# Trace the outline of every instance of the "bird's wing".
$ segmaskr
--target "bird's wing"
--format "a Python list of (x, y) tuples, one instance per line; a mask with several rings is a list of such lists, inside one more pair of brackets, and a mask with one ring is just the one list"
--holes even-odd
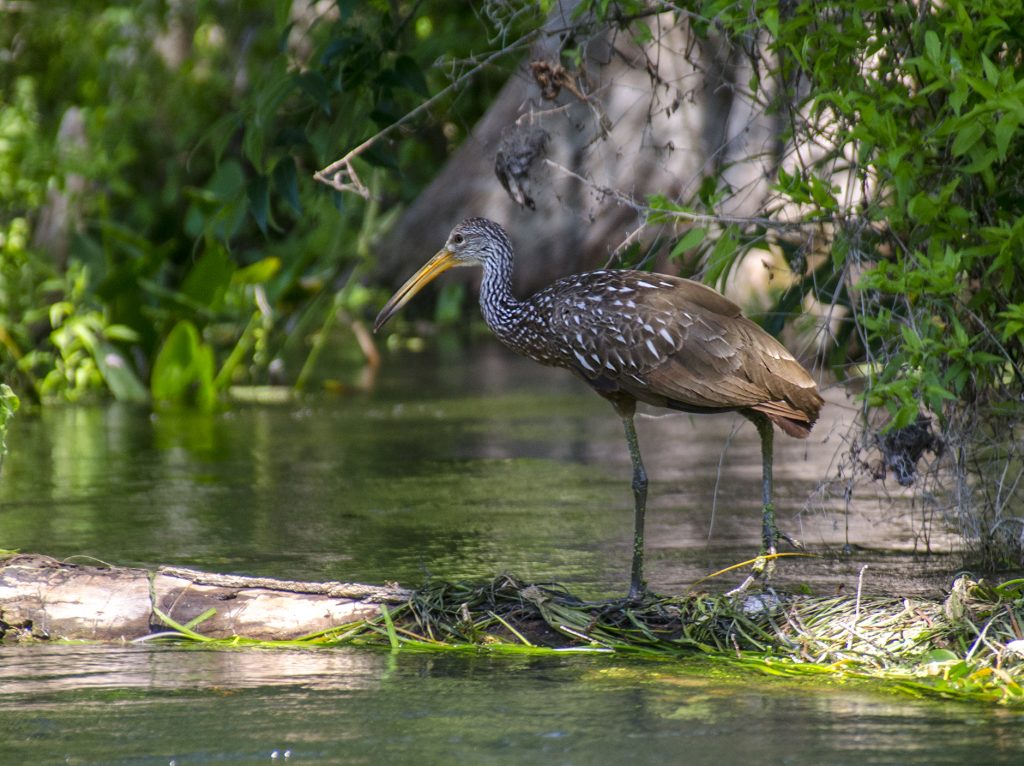
[(677, 277), (629, 271), (602, 271), (563, 280), (552, 286), (558, 294), (551, 304), (549, 336), (557, 339), (558, 353), (563, 362), (600, 387), (611, 383), (645, 401), (667, 400), (696, 409), (733, 409), (777, 402), (787, 417), (800, 413), (786, 403), (789, 377), (813, 386), (813, 380), (781, 344), (741, 314), (738, 306), (704, 285)]
[(688, 322), (685, 317), (674, 318), (671, 306), (658, 299), (659, 290), (668, 290), (671, 283), (660, 281), (655, 274), (643, 279), (637, 278), (634, 272), (598, 271), (559, 281), (551, 287), (555, 295), (551, 302), (549, 337), (566, 366), (575, 367), (585, 376), (592, 379), (601, 376), (616, 378), (641, 374), (665, 361), (681, 346)]

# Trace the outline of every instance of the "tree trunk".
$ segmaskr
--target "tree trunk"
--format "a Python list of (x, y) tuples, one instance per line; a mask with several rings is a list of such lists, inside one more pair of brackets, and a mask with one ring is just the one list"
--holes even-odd
[[(487, 216), (505, 225), (518, 251), (514, 288), (520, 295), (532, 292), (561, 276), (603, 265), (643, 219), (629, 201), (645, 202), (649, 195), (660, 194), (678, 202), (693, 199), (704, 178), (723, 168), (734, 193), (720, 206), (723, 213), (748, 216), (761, 210), (769, 190), (767, 178), (781, 151), (779, 117), (741, 95), (752, 74), (751, 64), (731, 43), (713, 35), (701, 38), (670, 12), (648, 19), (652, 41), (641, 47), (619, 29), (606, 30), (587, 40), (564, 40), (564, 30), (571, 27), (572, 3), (558, 8), (539, 41), (458, 151), (377, 246), (380, 279), (397, 284), (441, 246), (451, 228), (466, 216)], [(494, 159), (507, 131), (520, 129), (543, 129), (549, 136), (545, 153), (530, 165), (529, 182), (536, 209), (518, 205), (497, 181)], [(573, 71), (561, 54), (563, 46), (578, 44), (584, 64)], [(472, 271), (445, 279), (480, 279)], [(658, 227), (650, 227), (646, 238), (658, 234)], [(667, 229), (662, 233), (679, 236), (683, 231)]]
[(409, 594), (400, 588), (334, 582), (314, 583), (206, 573), (194, 570), (163, 566), (153, 569), (89, 566), (64, 563), (40, 555), (16, 555), (0, 562), (0, 637), (5, 640), (56, 639), (107, 641), (136, 639), (185, 624), (212, 609), (214, 613), (195, 627), (196, 632), (211, 638), (244, 637), (263, 640), (293, 639), (378, 615), (381, 603), (403, 602)]

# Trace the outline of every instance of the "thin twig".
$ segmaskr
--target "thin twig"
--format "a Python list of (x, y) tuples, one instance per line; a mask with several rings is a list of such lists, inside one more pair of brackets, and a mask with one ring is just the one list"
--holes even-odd
[(552, 160), (546, 158), (542, 161), (552, 168), (584, 184), (602, 196), (614, 198), (618, 202), (642, 214), (649, 215), (653, 213), (694, 223), (707, 224), (716, 224), (754, 225), (777, 230), (789, 231), (834, 222), (832, 217), (817, 218), (807, 221), (788, 222), (771, 218), (752, 216), (748, 217), (702, 213), (680, 210), (669, 210), (651, 207), (616, 189), (598, 184)]
[(342, 157), (313, 174), (315, 179), (341, 192), (352, 191), (369, 200), (370, 192), (360, 180), (352, 164), (353, 160), (384, 137), (421, 114), (490, 64), (503, 56), (528, 46), (540, 34), (541, 30), (534, 30), (507, 46), (490, 54), (471, 69), (439, 92), (425, 101), (348, 152)]
[(715, 522), (719, 489), (724, 463), (725, 456), (729, 449), (732, 441), (739, 429), (739, 423), (733, 425), (732, 429), (721, 449), (716, 474), (715, 484), (713, 489), (711, 515), (708, 526), (707, 539), (710, 544)]
[(859, 621), (864, 574), (870, 565), (866, 564), (860, 570), (858, 577), (858, 582), (853, 619), (853, 621), (849, 629), (850, 633), (847, 643), (847, 650), (851, 649), (857, 625)]

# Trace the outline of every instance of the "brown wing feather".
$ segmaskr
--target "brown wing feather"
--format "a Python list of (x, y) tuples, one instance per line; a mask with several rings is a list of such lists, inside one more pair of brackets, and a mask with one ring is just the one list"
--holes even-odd
[(763, 413), (793, 436), (807, 436), (822, 405), (814, 380), (781, 343), (742, 315), (738, 306), (705, 285), (675, 277), (631, 271), (599, 271), (562, 280), (533, 299), (542, 299), (549, 309), (547, 362), (571, 368), (604, 394), (622, 392), (655, 405), (700, 412), (749, 409)]

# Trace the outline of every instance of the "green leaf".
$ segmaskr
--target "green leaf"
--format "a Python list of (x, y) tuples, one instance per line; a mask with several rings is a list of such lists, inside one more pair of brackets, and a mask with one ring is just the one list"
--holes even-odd
[(981, 58), (984, 74), (989, 83), (994, 86), (998, 86), (1000, 77), (999, 70), (993, 62), (986, 55), (982, 54)]
[(5, 383), (0, 383), (0, 466), (2, 466), (4, 457), (7, 452), (6, 440), (5, 439), (9, 421), (20, 406), (20, 400), (11, 388)]
[(976, 77), (964, 72), (961, 76), (973, 90), (986, 101), (991, 101), (996, 99), (998, 94), (993, 86), (984, 79)]
[(955, 156), (961, 156), (967, 153), (978, 141), (983, 135), (986, 129), (979, 119), (967, 123), (962, 129), (957, 132), (952, 147), (952, 154)]
[(835, 195), (836, 190), (826, 182), (815, 176), (811, 176), (809, 180), (809, 185), (812, 198), (815, 204), (824, 211), (829, 211), (834, 210), (837, 206)]
[(909, 201), (907, 211), (909, 216), (926, 225), (931, 223), (935, 219), (942, 209), (930, 196), (927, 192), (921, 191)]
[(277, 133), (276, 118), (279, 110), (285, 100), (298, 85), (289, 72), (279, 71), (269, 75), (255, 92), (253, 107), (244, 126), (242, 145), (244, 155), (257, 170), (262, 173), (267, 171), (267, 148), (273, 145)]
[(116, 400), (124, 402), (137, 403), (143, 403), (149, 400), (149, 394), (146, 388), (137, 376), (126, 358), (110, 343), (104, 340), (98, 340), (95, 349), (95, 358), (97, 366), (109, 390)]
[(706, 283), (715, 286), (722, 286), (726, 281), (740, 254), (735, 232), (735, 226), (728, 226), (721, 234), (715, 244), (708, 258), (704, 279)]
[(151, 392), (155, 400), (180, 404), (193, 403), (206, 412), (214, 408), (216, 398), (216, 391), (214, 385), (214, 361), (212, 348), (203, 343), (195, 326), (188, 320), (180, 320), (169, 333), (155, 359), (151, 379)]
[(237, 269), (233, 274), (231, 280), (232, 284), (263, 284), (267, 282), (280, 271), (281, 261), (277, 256), (269, 256), (245, 267)]
[(201, 137), (200, 142), (209, 142), (213, 150), (215, 159), (219, 162), (236, 133), (243, 126), (243, 121), (239, 114), (231, 112), (215, 121)]
[(900, 331), (906, 346), (913, 350), (919, 350), (922, 346), (922, 339), (910, 325), (906, 324), (902, 324), (900, 327)]
[(886, 425), (883, 429), (883, 433), (908, 426), (916, 421), (920, 411), (919, 404), (915, 401), (911, 400), (902, 402), (891, 420)]
[(1017, 131), (1020, 124), (1020, 119), (1015, 113), (1006, 113), (1000, 119), (995, 126), (994, 131), (996, 142), (997, 155), (1000, 161), (1006, 160), (1009, 145)]
[(921, 658), (922, 663), (942, 663), (959, 661), (960, 657), (951, 651), (946, 649), (934, 649), (924, 654)]
[(138, 333), (133, 329), (125, 325), (117, 324), (111, 324), (104, 327), (104, 335), (107, 339), (112, 340), (129, 343), (137, 343), (139, 339)]
[(297, 215), (302, 215), (302, 206), (299, 196), (297, 175), (294, 158), (290, 156), (285, 156), (275, 166), (272, 174), (275, 192), (282, 197)]
[(954, 334), (956, 341), (960, 346), (965, 348), (970, 345), (970, 340), (965, 329), (956, 317), (952, 317), (952, 323)]
[(226, 250), (216, 242), (210, 242), (202, 255), (189, 271), (181, 286), (181, 293), (196, 303), (213, 310), (218, 309), (229, 285), (235, 268)]
[(669, 214), (676, 212), (687, 212), (689, 209), (674, 202), (664, 195), (660, 194), (653, 194), (648, 199), (648, 206), (652, 209), (648, 216), (648, 223), (653, 224), (671, 222), (678, 220), (676, 216)]
[(244, 175), (241, 165), (233, 158), (220, 164), (212, 177), (207, 183), (205, 189), (211, 196), (214, 201), (226, 202), (231, 200), (239, 194), (244, 186)]
[(644, 47), (654, 39), (651, 29), (647, 25), (642, 24), (638, 25), (634, 25), (631, 27), (633, 40), (638, 47)]
[(925, 34), (925, 48), (928, 59), (937, 64), (942, 64), (941, 45), (938, 36), (934, 30), (928, 30)]
[(953, 85), (953, 89), (948, 98), (948, 102), (955, 115), (959, 116), (963, 105), (966, 101), (969, 95), (969, 90), (967, 82), (962, 79), (957, 79)]
[(323, 113), (327, 116), (331, 115), (330, 89), (326, 80), (321, 73), (314, 70), (309, 70), (294, 76), (295, 83), (300, 90), (316, 103)]
[(680, 257), (684, 254), (700, 245), (704, 240), (707, 234), (707, 230), (702, 227), (692, 227), (680, 238), (670, 252), (670, 257), (674, 259)]
[(0, 383), (0, 426), (4, 425), (7, 419), (15, 413), (20, 407), (20, 399), (6, 383)]
[(249, 210), (261, 232), (266, 236), (268, 232), (268, 225), (273, 224), (270, 211), (269, 196), (269, 184), (266, 176), (258, 175), (249, 181), (247, 185), (247, 195), (249, 203)]

